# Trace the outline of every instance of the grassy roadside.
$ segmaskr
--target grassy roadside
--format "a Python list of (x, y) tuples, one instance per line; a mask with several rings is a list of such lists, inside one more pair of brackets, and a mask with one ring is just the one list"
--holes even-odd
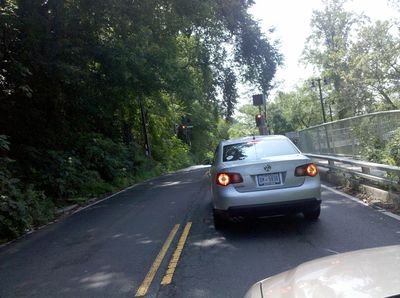
[(125, 189), (132, 186), (149, 180), (153, 178), (167, 173), (167, 171), (163, 172), (157, 171), (149, 171), (143, 172), (138, 176), (125, 179), (120, 181), (119, 185), (107, 185), (107, 192), (97, 194), (96, 196), (90, 197), (83, 197), (71, 198), (64, 201), (64, 204), (59, 206), (51, 205), (51, 209), (48, 210), (46, 217), (43, 217), (39, 220), (33, 222), (22, 231), (13, 234), (14, 237), (0, 238), (0, 246), (6, 245), (26, 236), (28, 234), (45, 226), (56, 222), (80, 209), (95, 203), (124, 190)]

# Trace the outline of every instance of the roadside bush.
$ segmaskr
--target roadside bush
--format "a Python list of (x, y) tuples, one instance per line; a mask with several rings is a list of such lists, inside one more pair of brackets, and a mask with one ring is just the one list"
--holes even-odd
[(400, 128), (398, 128), (394, 133), (390, 141), (386, 144), (383, 157), (382, 162), (386, 164), (400, 166)]
[(380, 163), (383, 157), (383, 151), (385, 146), (385, 142), (383, 141), (381, 136), (377, 133), (375, 129), (378, 125), (378, 118), (374, 118), (370, 119), (364, 119), (352, 127), (353, 138), (357, 140), (359, 144), (359, 154), (363, 160)]
[(51, 200), (46, 197), (43, 192), (35, 190), (31, 184), (23, 187), (19, 179), (13, 178), (10, 168), (13, 161), (6, 156), (9, 149), (9, 143), (3, 134), (0, 138), (0, 224), (0, 243), (18, 237), (35, 226), (45, 223), (53, 218), (54, 205)]
[(48, 195), (60, 201), (57, 205), (61, 205), (64, 199), (78, 195), (84, 189), (84, 173), (81, 162), (77, 157), (62, 151), (47, 151), (46, 155), (43, 159), (42, 166), (38, 171), (38, 183), (40, 183), (41, 188), (45, 190)]
[(99, 134), (92, 133), (82, 136), (77, 142), (74, 151), (81, 161), (84, 169), (98, 172), (103, 180), (110, 182), (120, 175), (124, 176), (124, 172), (132, 172), (134, 164), (133, 161), (134, 156), (124, 144), (115, 142)]
[(52, 219), (54, 214), (54, 205), (51, 200), (46, 197), (43, 192), (37, 191), (33, 189), (33, 186), (29, 185), (26, 189), (22, 190), (20, 188), (20, 182), (16, 179), (10, 179), (13, 180), (10, 184), (12, 188), (8, 190), (2, 189), (0, 197), (0, 242), (15, 238), (34, 227), (45, 223)]
[(373, 162), (380, 163), (384, 157), (383, 153), (384, 147), (384, 143), (379, 136), (371, 135), (361, 139), (361, 150), (360, 152), (363, 159)]
[(177, 170), (188, 166), (192, 163), (189, 152), (189, 146), (184, 143), (176, 137), (171, 137), (173, 138), (169, 139), (167, 143), (168, 149), (167, 155), (168, 157), (166, 161), (167, 163), (167, 170), (170, 171)]
[(99, 134), (88, 134), (81, 137), (77, 140), (73, 149), (69, 152), (59, 151), (48, 151), (42, 159), (41, 168), (36, 170), (37, 180), (41, 188), (45, 190), (48, 195), (56, 199), (58, 205), (63, 205), (67, 200), (70, 201), (78, 200), (80, 202), (84, 201), (84, 197), (91, 197), (110, 192), (116, 188), (123, 187), (133, 182), (133, 177), (141, 162), (134, 162), (135, 155), (133, 148), (131, 149), (122, 144), (117, 143)]
[(42, 166), (40, 169), (36, 170), (37, 182), (41, 189), (45, 190), (46, 194), (54, 199), (54, 200), (58, 206), (64, 205), (68, 199), (72, 199), (76, 197), (87, 197), (110, 191), (112, 187), (102, 179), (97, 171), (89, 170), (84, 167), (84, 164), (76, 154), (59, 151), (47, 151), (47, 155), (42, 159)]
[(153, 153), (154, 159), (159, 162), (159, 167), (158, 172), (172, 171), (183, 168), (189, 166), (192, 162), (189, 151), (189, 146), (181, 140), (174, 136), (166, 140), (153, 149)]

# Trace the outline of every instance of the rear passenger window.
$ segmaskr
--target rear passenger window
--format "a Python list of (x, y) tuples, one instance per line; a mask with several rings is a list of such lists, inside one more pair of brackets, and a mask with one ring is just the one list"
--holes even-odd
[(235, 161), (240, 160), (250, 159), (254, 159), (255, 155), (255, 153), (254, 144), (250, 143), (239, 143), (237, 144), (233, 144), (224, 146), (223, 155), (223, 162)]

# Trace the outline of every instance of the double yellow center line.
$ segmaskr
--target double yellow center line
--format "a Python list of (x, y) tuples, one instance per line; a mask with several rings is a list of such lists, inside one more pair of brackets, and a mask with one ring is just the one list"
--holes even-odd
[[(154, 261), (141, 285), (137, 291), (135, 297), (145, 296), (153, 280), (155, 275), (159, 268), (174, 238), (180, 226), (179, 224), (176, 224), (171, 231), (168, 237), (164, 243), (159, 253)], [(167, 285), (171, 283), (174, 273), (188, 236), (192, 223), (193, 222), (188, 222), (185, 227), (179, 240), (176, 248), (169, 263), (168, 268), (161, 282), (162, 285)]]

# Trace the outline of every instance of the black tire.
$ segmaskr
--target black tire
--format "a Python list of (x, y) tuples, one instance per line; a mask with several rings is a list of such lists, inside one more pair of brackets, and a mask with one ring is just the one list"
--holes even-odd
[(321, 209), (320, 205), (318, 208), (312, 211), (303, 212), (304, 216), (307, 220), (313, 221), (317, 221), (320, 215)]
[(226, 227), (227, 223), (225, 219), (214, 209), (213, 210), (213, 216), (214, 226), (216, 230), (220, 230)]

